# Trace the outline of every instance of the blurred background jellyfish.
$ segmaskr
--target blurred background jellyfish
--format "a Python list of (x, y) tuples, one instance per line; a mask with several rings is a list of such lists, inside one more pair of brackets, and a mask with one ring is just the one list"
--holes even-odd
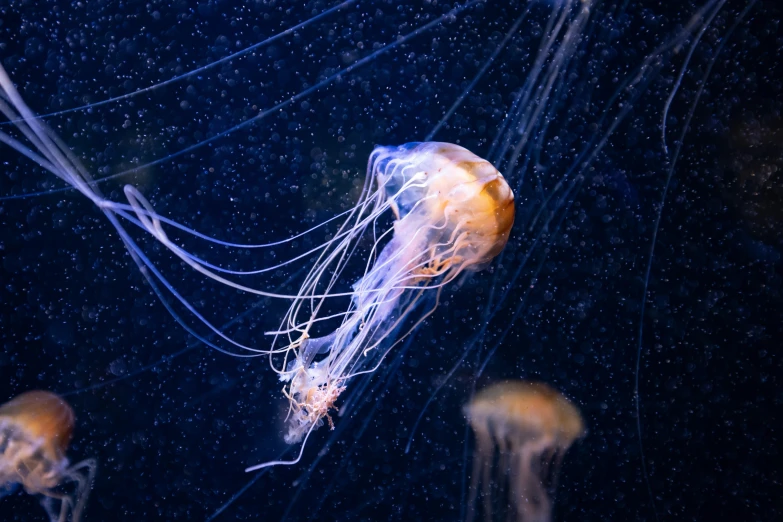
[(551, 518), (552, 505), (549, 496), (556, 486), (557, 476), (564, 455), (573, 442), (585, 434), (585, 426), (580, 412), (568, 399), (545, 383), (517, 381), (507, 381), (494, 384), (478, 392), (464, 410), (475, 435), (476, 444), (468, 505), (468, 521), (476, 519), (479, 504), (485, 521), (504, 520), (524, 522), (548, 522)]
[[(21, 394), (0, 406), (0, 497), (12, 492), (20, 485), (27, 494), (41, 496), (41, 503), (52, 522), (80, 521), (90, 490), (96, 467), (96, 460), (88, 459), (71, 465), (66, 454), (75, 424), (74, 412), (68, 403), (59, 396), (47, 391), (30, 391)], [(0, 511), (8, 513), (7, 509), (0, 507)]]

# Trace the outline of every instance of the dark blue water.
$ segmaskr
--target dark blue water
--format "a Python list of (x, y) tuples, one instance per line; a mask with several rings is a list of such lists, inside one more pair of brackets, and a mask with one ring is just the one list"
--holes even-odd
[[(773, 520), (780, 517), (781, 367), (783, 244), (783, 83), (781, 8), (774, 3), (742, 1), (661, 6), (659, 2), (596, 2), (567, 63), (546, 98), (528, 101), (547, 108), (520, 157), (502, 169), (516, 193), (517, 220), (505, 255), (487, 270), (469, 275), (444, 291), (440, 308), (367, 380), (357, 379), (345, 415), (313, 433), (299, 465), (266, 472), (214, 520), (457, 520), (464, 514), (473, 443), (461, 410), (475, 389), (507, 377), (547, 381), (580, 407), (590, 432), (565, 457), (554, 508), (555, 520)], [(458, 143), (488, 158), (494, 141), (531, 69), (554, 3), (488, 2), (460, 9), (438, 2), (358, 2), (264, 46), (168, 85), (105, 105), (93, 104), (151, 86), (231, 55), (334, 6), (323, 2), (94, 2), (19, 2), (0, 8), (0, 60), (30, 107), (39, 114), (88, 107), (46, 119), (97, 179), (131, 170), (99, 185), (107, 198), (124, 202), (123, 184), (138, 186), (159, 213), (227, 241), (257, 243), (285, 239), (354, 205), (372, 148), (425, 140), (478, 74), (526, 7), (530, 13), (433, 139)], [(266, 358), (235, 358), (201, 344), (171, 316), (137, 269), (113, 227), (88, 199), (72, 191), (46, 192), (66, 185), (5, 145), (0, 150), (0, 293), (0, 400), (37, 387), (66, 394), (78, 417), (70, 459), (97, 458), (99, 468), (84, 520), (207, 520), (252, 478), (243, 468), (281, 456), (286, 402)], [(276, 328), (288, 305), (208, 283), (138, 230), (133, 234), (163, 273), (207, 317), (240, 343), (267, 349), (265, 331)], [(321, 235), (276, 252), (229, 251), (186, 242), (196, 252), (235, 268), (266, 265), (316, 245), (334, 226)], [(1, 520), (45, 520), (36, 500), (21, 493), (0, 500)], [(309, 266), (305, 262), (248, 282), (294, 293)], [(679, 48), (645, 59), (674, 39), (705, 4), (717, 12), (702, 34), (705, 17)], [(645, 474), (639, 440), (635, 398), (637, 354), (641, 345), (638, 385)], [(340, 283), (348, 289), (364, 269), (359, 255)], [(201, 337), (209, 332), (174, 302), (173, 309)], [(270, 107), (273, 113), (219, 137)], [(655, 249), (648, 276), (651, 242), (657, 229)]]

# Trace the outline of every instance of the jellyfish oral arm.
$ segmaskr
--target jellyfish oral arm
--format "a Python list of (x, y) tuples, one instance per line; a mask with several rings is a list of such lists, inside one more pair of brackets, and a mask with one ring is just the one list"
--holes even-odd
[[(378, 344), (390, 336), (414, 306), (400, 307), (400, 300), (405, 290), (404, 281), (410, 277), (412, 269), (420, 264), (420, 258), (428, 252), (430, 242), (426, 229), (418, 230), (408, 241), (402, 241), (396, 234), (382, 251), (372, 269), (354, 285), (355, 292), (352, 301), (351, 312), (337, 330), (326, 337), (306, 340), (300, 344), (297, 355), (280, 378), (291, 382), (284, 394), (290, 402), (289, 431), (285, 438), (288, 443), (299, 442), (304, 434), (314, 425), (321, 425), (324, 418), (332, 424), (328, 411), (335, 409), (335, 401), (344, 390), (348, 375), (356, 372), (358, 368), (374, 365), (374, 359), (370, 355)], [(326, 353), (326, 358), (313, 363), (314, 356)]]

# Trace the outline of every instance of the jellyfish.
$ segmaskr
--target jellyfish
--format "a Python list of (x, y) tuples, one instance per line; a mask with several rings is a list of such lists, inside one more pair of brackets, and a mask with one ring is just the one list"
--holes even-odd
[[(310, 273), (285, 319), (292, 326), (285, 332), (300, 331), (300, 336), (291, 343), (292, 356), (280, 373), (282, 380), (289, 382), (286, 394), (291, 404), (287, 443), (296, 442), (325, 418), (331, 422), (328, 412), (351, 377), (374, 370), (394, 343), (388, 341), (418, 304), (425, 290), (436, 290), (435, 304), (443, 287), (463, 272), (478, 270), (486, 265), (505, 247), (514, 218), (514, 197), (504, 178), (492, 165), (461, 146), (446, 143), (424, 142), (392, 147), (377, 147), (371, 156), (368, 170), (378, 189), (359, 202), (355, 228)], [(354, 285), (349, 309), (341, 325), (332, 334), (317, 338), (308, 337), (308, 328), (315, 320), (321, 300), (314, 305), (306, 321), (298, 321), (297, 316), (306, 303), (318, 297), (312, 295), (318, 281), (349, 247), (354, 235), (388, 209), (394, 216), (393, 226), (380, 236), (371, 252), (374, 262)], [(380, 242), (389, 234), (391, 238), (378, 253)], [(432, 311), (434, 307), (419, 318), (408, 333)], [(314, 361), (320, 353), (326, 356)]]
[[(392, 348), (417, 328), (436, 308), (443, 288), (462, 273), (482, 269), (505, 247), (515, 215), (513, 191), (494, 166), (463, 147), (450, 143), (426, 142), (376, 148), (370, 156), (364, 190), (335, 236), (325, 243), (296, 295), (274, 295), (234, 282), (217, 273), (214, 268), (170, 241), (164, 226), (147, 200), (134, 188), (126, 185), (125, 192), (138, 223), (191, 268), (218, 282), (240, 290), (293, 300), (278, 330), (267, 333), (274, 336), (272, 349), (268, 350), (272, 366), (286, 386), (282, 392), (289, 401), (287, 444), (297, 443), (326, 421), (334, 428), (330, 412), (351, 378), (375, 371)], [(366, 261), (363, 275), (347, 293), (333, 290), (362, 238), (370, 228), (375, 239)], [(346, 312), (325, 316), (322, 312), (327, 299), (348, 297), (351, 301)], [(423, 301), (427, 290), (434, 291), (434, 304), (400, 334), (396, 335)], [(315, 324), (340, 318), (340, 325), (329, 335), (315, 337), (310, 334)], [(393, 225), (383, 232), (376, 231), (380, 218), (389, 212), (393, 217)], [(122, 210), (126, 207), (101, 200), (101, 208)], [(273, 461), (248, 468), (248, 472), (275, 464), (298, 462)]]
[(573, 442), (585, 434), (584, 422), (577, 408), (561, 394), (543, 382), (506, 381), (495, 384), (478, 393), (464, 410), (475, 435), (476, 444), (468, 510), (468, 521), (475, 519), (479, 483), (481, 482), (484, 520), (490, 521), (495, 518), (494, 507), (500, 502), (494, 492), (507, 491), (507, 519), (528, 522), (548, 522), (551, 517), (551, 504), (546, 485), (554, 486), (563, 456)]
[[(295, 444), (326, 420), (333, 426), (329, 412), (351, 378), (374, 371), (392, 347), (416, 328), (436, 308), (442, 288), (465, 272), (480, 270), (505, 248), (515, 218), (514, 195), (505, 179), (492, 164), (459, 145), (437, 142), (410, 143), (395, 147), (377, 147), (370, 155), (363, 192), (334, 237), (310, 252), (317, 257), (296, 295), (279, 294), (245, 285), (227, 277), (227, 271), (192, 254), (170, 238), (166, 228), (185, 228), (160, 216), (137, 188), (126, 184), (124, 192), (129, 204), (113, 202), (100, 193), (86, 169), (58, 136), (28, 108), (1, 66), (0, 83), (6, 102), (0, 99), (0, 109), (37, 150), (31, 150), (2, 132), (1, 139), (77, 189), (95, 203), (113, 223), (134, 259), (154, 286), (153, 273), (177, 299), (199, 318), (198, 312), (162, 277), (118, 220), (121, 216), (144, 230), (194, 270), (223, 285), (254, 294), (292, 301), (277, 331), (267, 332), (274, 337), (270, 350), (258, 350), (241, 344), (236, 346), (269, 356), (271, 366), (287, 384), (283, 392), (290, 404), (286, 442)], [(363, 275), (348, 292), (334, 291), (339, 279), (369, 228), (375, 240), (366, 261)], [(395, 336), (422, 301), (426, 289), (434, 292), (434, 305), (420, 316), (407, 331)], [(347, 311), (322, 317), (326, 299), (351, 298)], [(317, 322), (340, 319), (340, 325), (329, 335), (315, 337), (309, 332)], [(389, 212), (393, 217), (392, 226), (378, 233), (379, 220)]]
[(46, 391), (28, 391), (0, 406), (0, 489), (0, 494), (13, 492), (20, 484), (28, 494), (41, 496), (41, 503), (52, 522), (64, 522), (70, 516), (72, 521), (77, 522), (81, 519), (96, 469), (96, 460), (87, 459), (71, 465), (65, 453), (71, 438), (75, 422), (74, 412), (69, 404), (56, 394)]

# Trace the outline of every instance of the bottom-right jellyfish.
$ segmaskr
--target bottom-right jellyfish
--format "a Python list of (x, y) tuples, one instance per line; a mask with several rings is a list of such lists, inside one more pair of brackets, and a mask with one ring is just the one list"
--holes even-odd
[(585, 434), (584, 422), (578, 409), (560, 393), (546, 384), (520, 381), (507, 381), (494, 384), (476, 394), (464, 410), (475, 435), (476, 443), (467, 518), (469, 522), (475, 518), (479, 509), (477, 500), (480, 483), (484, 521), (503, 520), (529, 522), (546, 522), (550, 520), (552, 503), (548, 491), (554, 491), (558, 471), (564, 454), (574, 441)]

